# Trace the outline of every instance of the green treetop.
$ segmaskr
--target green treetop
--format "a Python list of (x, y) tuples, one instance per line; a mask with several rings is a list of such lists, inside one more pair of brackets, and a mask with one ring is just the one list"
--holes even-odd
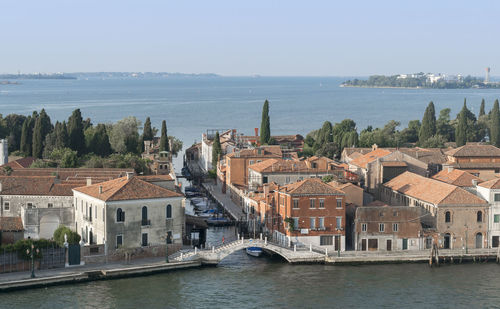
[(80, 155), (84, 153), (85, 149), (85, 140), (84, 133), (83, 129), (84, 127), (81, 114), (80, 109), (76, 109), (69, 118), (67, 126), (69, 139), (69, 145), (72, 150), (76, 150)]
[(269, 108), (269, 104), (268, 100), (265, 100), (263, 107), (262, 114), (261, 126), (260, 131), (261, 129), (260, 136), (260, 143), (263, 145), (268, 143), (271, 137), (270, 127)]
[(481, 102), (479, 114), (479, 118), (480, 117), (485, 115), (485, 102), (484, 97)]
[(433, 102), (431, 101), (428, 105), (425, 111), (422, 121), (419, 133), (419, 141), (420, 143), (424, 143), (425, 141), (436, 133), (436, 121), (435, 110)]
[(466, 102), (464, 102), (464, 105), (461, 111), (458, 115), (458, 121), (456, 129), (456, 136), (455, 140), (458, 148), (459, 147), (465, 145), (467, 141), (467, 112), (471, 112), (467, 109)]
[(166, 121), (164, 119), (162, 122), (161, 134), (160, 141), (160, 151), (169, 151), (169, 145), (167, 131)]
[(149, 141), (153, 140), (154, 135), (152, 130), (150, 117), (147, 117), (147, 118), (144, 124), (143, 133), (143, 141)]
[(490, 120), (490, 143), (498, 147), (500, 146), (500, 117), (499, 102), (497, 98), (494, 103), (493, 107), (491, 111)]
[(215, 171), (217, 169), (217, 165), (219, 161), (219, 157), (221, 156), (222, 152), (220, 141), (220, 138), (218, 130), (215, 135), (214, 140), (212, 147), (212, 167)]

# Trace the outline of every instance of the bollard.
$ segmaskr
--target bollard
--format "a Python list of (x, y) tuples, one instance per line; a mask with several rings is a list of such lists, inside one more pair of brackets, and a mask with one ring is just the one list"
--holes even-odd
[(312, 244), (310, 244), (310, 249), (309, 247), (311, 253), (312, 251)]
[(180, 257), (181, 261), (183, 261), (183, 254), (182, 251)]
[(244, 241), (244, 237), (242, 235), (241, 239), (241, 243), (242, 245)]
[(216, 252), (215, 251), (215, 247), (213, 245), (212, 247), (212, 253)]
[(296, 252), (296, 244), (294, 244), (294, 252)]
[(325, 256), (328, 256), (328, 250), (329, 249), (325, 248)]
[(237, 239), (240, 239), (240, 234), (238, 232), (237, 237)]
[(195, 254), (197, 254), (197, 247), (195, 247)]
[(288, 235), (288, 247), (292, 246), (291, 245), (291, 239)]
[(265, 238), (265, 245), (267, 245), (267, 235)]
[(260, 240), (262, 240), (262, 233), (260, 233)]

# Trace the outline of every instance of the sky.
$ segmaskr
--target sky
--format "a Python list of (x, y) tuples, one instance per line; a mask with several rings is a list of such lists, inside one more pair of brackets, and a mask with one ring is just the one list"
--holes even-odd
[(436, 72), (482, 76), (486, 66), (491, 67), (491, 75), (500, 75), (500, 17), (500, 1), (313, 1), (274, 0), (228, 1), (186, 1), (70, 0), (18, 1), (0, 0), (0, 73), (128, 71), (207, 73), (235, 76), (249, 75), (286, 76), (358, 76), (422, 72)]

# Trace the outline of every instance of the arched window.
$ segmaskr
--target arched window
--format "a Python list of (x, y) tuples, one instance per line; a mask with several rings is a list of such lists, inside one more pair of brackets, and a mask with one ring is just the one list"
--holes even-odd
[(482, 218), (482, 211), (478, 211), (477, 214), (477, 222), (481, 222), (483, 221)]
[(445, 214), (445, 222), (447, 223), (451, 222), (451, 214), (448, 210)]
[(119, 208), (117, 209), (116, 220), (118, 222), (124, 222), (125, 218), (125, 213), (121, 210), (123, 209)]
[(169, 203), (166, 207), (166, 216), (167, 220), (168, 218), (172, 218), (172, 207)]
[(148, 219), (147, 208), (148, 207), (144, 206), (142, 208), (142, 225), (149, 225)]

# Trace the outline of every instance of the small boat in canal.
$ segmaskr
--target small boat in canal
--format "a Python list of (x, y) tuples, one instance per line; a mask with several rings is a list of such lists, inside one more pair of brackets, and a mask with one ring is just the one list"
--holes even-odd
[(257, 257), (261, 256), (263, 252), (262, 248), (258, 247), (249, 247), (245, 249), (247, 254), (252, 256)]

